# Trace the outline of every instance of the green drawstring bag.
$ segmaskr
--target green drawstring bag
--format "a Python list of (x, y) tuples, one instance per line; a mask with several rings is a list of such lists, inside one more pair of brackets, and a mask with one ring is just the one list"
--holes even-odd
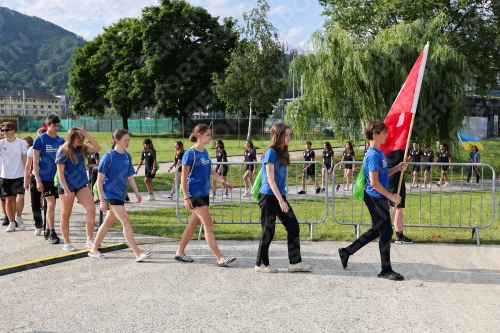
[(364, 199), (364, 190), (366, 183), (366, 179), (364, 171), (364, 166), (362, 166), (360, 170), (360, 172), (357, 178), (355, 186), (354, 185), (353, 195), (356, 200), (363, 201)]
[(57, 189), (59, 181), (58, 174), (56, 171), (54, 178), (54, 185)]
[(251, 195), (254, 200), (258, 201), (258, 198), (261, 186), (262, 180), (262, 168), (261, 168), (254, 182), (253, 189), (252, 187)]

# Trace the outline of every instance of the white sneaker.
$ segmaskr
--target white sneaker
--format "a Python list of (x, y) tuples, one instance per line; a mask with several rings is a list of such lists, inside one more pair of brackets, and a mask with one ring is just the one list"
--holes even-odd
[(166, 195), (164, 195), (165, 198), (170, 199), (172, 198), (172, 194), (170, 193)]
[(154, 194), (150, 194), (148, 195), (146, 200), (149, 201), (155, 201), (155, 197)]
[(63, 245), (63, 250), (67, 252), (72, 252), (76, 251), (76, 248), (75, 248), (69, 243)]
[(307, 272), (312, 270), (312, 266), (305, 264), (302, 262), (295, 264), (290, 264), (288, 268), (288, 271), (291, 272)]
[(22, 217), (21, 216), (17, 216), (16, 215), (15, 220), (18, 224), (18, 228), (21, 230), (25, 230), (26, 226), (25, 225)]
[(444, 187), (450, 186), (449, 185), (449, 183), (447, 182), (445, 182), (443, 186)]
[(262, 264), (259, 266), (255, 265), (255, 268), (254, 268), (256, 272), (265, 273), (278, 273), (278, 269), (271, 267), (271, 265), (266, 266), (263, 264)]
[(211, 198), (215, 198), (216, 196), (216, 194), (212, 193), (212, 195), (211, 193), (209, 197)]
[(480, 186), (480, 183), (476, 183), (475, 186)]
[(5, 215), (2, 213), (4, 212), (0, 213), (0, 220), (4, 220), (5, 219)]
[(86, 241), (85, 246), (85, 248), (91, 248), (94, 243), (94, 242), (91, 238), (91, 240)]
[(345, 185), (344, 190), (347, 191), (348, 189), (347, 185), (346, 187)]
[(15, 231), (15, 224), (14, 222), (10, 222), (8, 228), (7, 226), (6, 232), (11, 232)]
[(440, 181), (435, 184), (438, 186), (442, 185), (441, 184), (441, 181)]
[(35, 228), (34, 235), (39, 236), (43, 235), (42, 234), (42, 228)]
[(226, 194), (225, 194), (221, 197), (224, 199), (226, 199), (230, 197)]
[(242, 197), (249, 197), (250, 196), (250, 192), (246, 190), (245, 191), (242, 195)]
[(422, 189), (426, 189), (427, 187), (427, 185), (425, 183), (422, 187)]
[(469, 186), (470, 185), (469, 182), (465, 182), (464, 185), (465, 186)]

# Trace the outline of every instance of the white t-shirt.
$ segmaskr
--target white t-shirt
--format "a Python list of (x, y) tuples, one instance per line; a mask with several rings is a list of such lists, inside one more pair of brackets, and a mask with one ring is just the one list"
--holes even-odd
[(24, 178), (24, 170), (23, 155), (27, 155), (27, 142), (18, 138), (16, 138), (13, 142), (9, 142), (5, 139), (0, 140), (0, 162), (2, 166), (0, 173), (1, 178), (9, 179)]

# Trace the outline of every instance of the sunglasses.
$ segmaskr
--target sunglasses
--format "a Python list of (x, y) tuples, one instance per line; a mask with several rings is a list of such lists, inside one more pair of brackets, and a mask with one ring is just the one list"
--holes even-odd
[(1, 129), (1, 132), (8, 132), (14, 129), (8, 128), (6, 129)]

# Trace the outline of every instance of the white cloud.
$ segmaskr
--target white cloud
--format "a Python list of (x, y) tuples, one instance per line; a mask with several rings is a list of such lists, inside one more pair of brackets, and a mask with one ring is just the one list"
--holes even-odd
[(293, 39), (293, 38), (302, 34), (304, 29), (304, 26), (302, 26), (295, 28), (291, 28), (288, 32), (286, 36), (288, 38)]

